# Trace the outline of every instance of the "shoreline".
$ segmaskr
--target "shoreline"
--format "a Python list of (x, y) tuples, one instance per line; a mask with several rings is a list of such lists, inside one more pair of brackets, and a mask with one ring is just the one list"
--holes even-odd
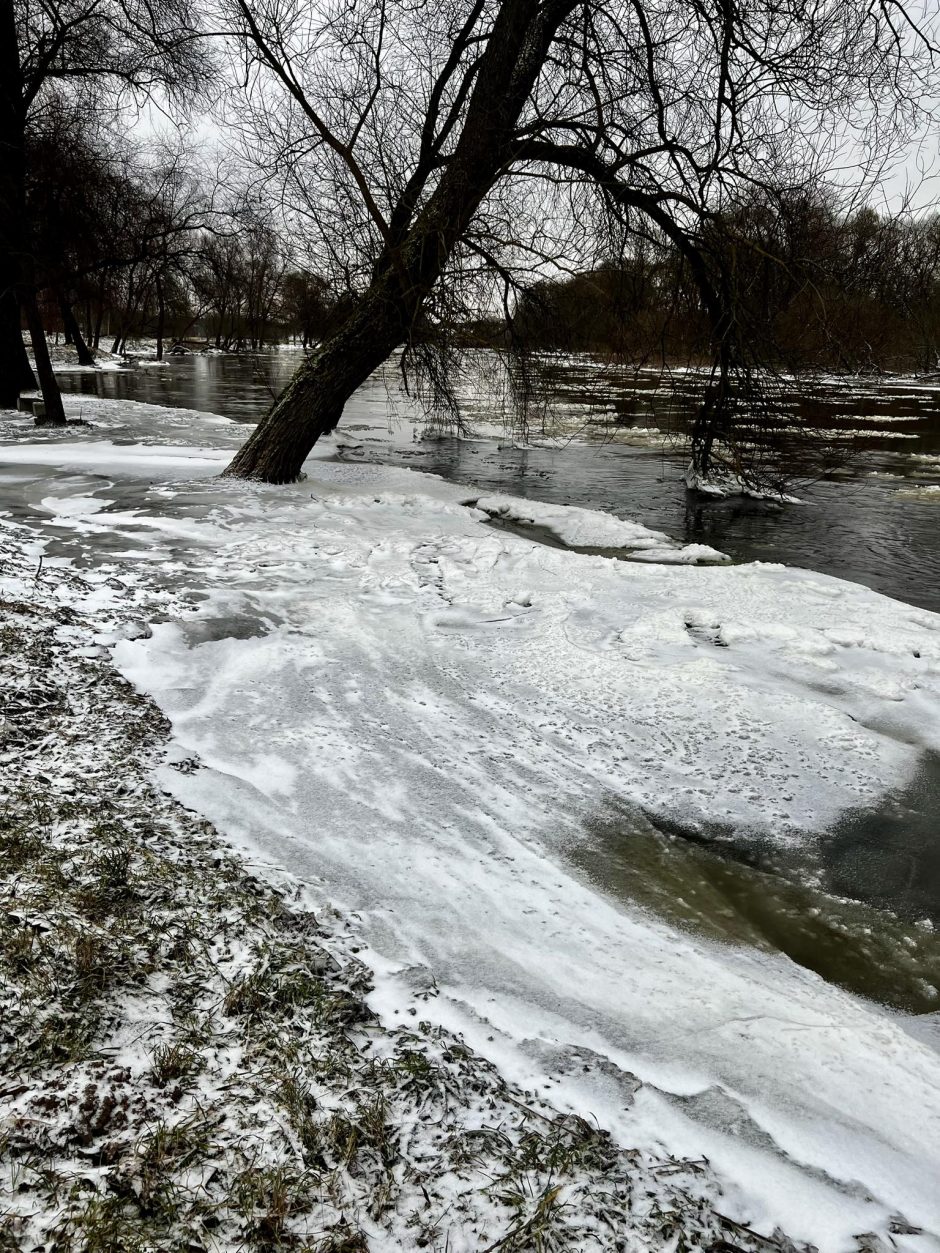
[[(606, 1132), (511, 1085), (458, 1037), (415, 1018), (399, 1028), (381, 1024), (366, 1003), (371, 984), (354, 925), (313, 903), (303, 884), (268, 867), (260, 877), (212, 826), (154, 787), (153, 771), (165, 756), (170, 727), (155, 705), (119, 676), (109, 654), (115, 641), (143, 636), (154, 604), (124, 605), (129, 589), (108, 578), (92, 582), (65, 564), (40, 562), (34, 537), (4, 522), (0, 534), (3, 688), (18, 695), (6, 705), (0, 862), (3, 867), (0, 1123), (0, 1248), (121, 1249), (262, 1249), (353, 1250), (410, 1248), (489, 1249), (610, 1249), (624, 1236), (667, 1250), (679, 1234), (701, 1246), (769, 1251), (794, 1248), (782, 1237), (764, 1238), (717, 1212), (721, 1194), (705, 1163), (662, 1159), (616, 1145)], [(178, 758), (172, 767), (184, 774), (197, 763)]]
[[(737, 796), (741, 811), (765, 812), (774, 788), (793, 789), (776, 766), (799, 770), (798, 743), (821, 750), (819, 718), (826, 718), (830, 769), (845, 765), (851, 736), (867, 786), (877, 783), (870, 752), (903, 774), (910, 753), (858, 723), (875, 696), (894, 717), (915, 715), (889, 693), (888, 679), (912, 700), (933, 672), (935, 619), (848, 583), (774, 565), (717, 569), (624, 563), (541, 546), (495, 530), (459, 488), (406, 469), (313, 460), (310, 480), (291, 489), (242, 488), (213, 478), (239, 428), (221, 418), (122, 402), (102, 402), (103, 429), (10, 447), (13, 478), (22, 465), (22, 517), (52, 542), (49, 551), (74, 557), (97, 616), (120, 611), (139, 625), (123, 638), (79, 645), (113, 651), (121, 672), (154, 699), (174, 725), (169, 759), (154, 762), (160, 787), (216, 825), (264, 877), (297, 887), (273, 867), (289, 867), (311, 887), (308, 907), (321, 922), (336, 902), (356, 932), (346, 952), (375, 971), (376, 990), (361, 997), (387, 1024), (414, 1019), (462, 1035), (521, 1092), (550, 1092), (557, 1111), (599, 1121), (648, 1162), (709, 1157), (735, 1219), (835, 1249), (852, 1248), (849, 1232), (893, 1230), (899, 1213), (934, 1230), (926, 1160), (904, 1112), (920, 1101), (926, 1127), (936, 1102), (935, 1061), (899, 1021), (772, 956), (703, 944), (609, 900), (571, 872), (562, 851), (615, 782), (625, 796), (657, 767), (658, 796), (680, 801), (694, 775), (649, 742), (653, 727), (699, 737), (691, 764), (705, 780), (735, 782), (733, 756), (700, 766), (727, 738), (730, 714), (748, 701), (750, 728), (770, 736), (761, 755), (771, 793)], [(35, 594), (70, 575), (54, 558), (22, 569), (21, 586)], [(611, 526), (609, 515), (559, 511), (555, 522)], [(840, 682), (820, 704), (814, 657)], [(818, 802), (819, 784), (804, 778), (798, 807)], [(534, 701), (532, 663), (549, 664)], [(807, 699), (819, 715), (793, 720)], [(781, 715), (797, 740), (779, 739)], [(725, 802), (713, 788), (705, 808)]]

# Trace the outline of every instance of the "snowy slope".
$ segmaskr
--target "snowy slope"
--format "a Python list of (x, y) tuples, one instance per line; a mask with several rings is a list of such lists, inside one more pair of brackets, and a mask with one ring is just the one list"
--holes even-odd
[(905, 1020), (843, 993), (785, 959), (699, 940), (613, 899), (574, 870), (568, 856), (594, 818), (616, 809), (628, 831), (648, 814), (699, 824), (741, 825), (767, 841), (811, 841), (846, 810), (908, 780), (923, 749), (940, 749), (940, 618), (832, 578), (777, 566), (687, 567), (614, 561), (542, 546), (489, 526), (486, 513), (460, 504), (461, 490), (410, 471), (312, 460), (309, 481), (280, 490), (214, 480), (238, 432), (192, 415), (168, 432), (147, 413), (147, 447), (135, 437), (132, 411), (119, 445), (105, 428), (3, 449), (19, 494), (72, 554), (137, 564), (141, 581), (165, 580), (204, 596), (186, 621), (157, 624), (151, 639), (119, 642), (114, 653), (124, 672), (167, 710), (182, 754), (197, 754), (204, 767), (191, 775), (166, 770), (164, 784), (254, 853), (305, 878), (340, 909), (358, 912), (383, 1014), (406, 1013), (432, 977), (441, 993), (419, 1012), (458, 1028), (516, 1078), (551, 1086), (552, 1100), (594, 1114), (628, 1143), (708, 1156), (728, 1187), (732, 1214), (836, 1250), (864, 1231), (886, 1232), (896, 1214), (936, 1237), (906, 1239), (910, 1248), (940, 1247), (940, 1056)]

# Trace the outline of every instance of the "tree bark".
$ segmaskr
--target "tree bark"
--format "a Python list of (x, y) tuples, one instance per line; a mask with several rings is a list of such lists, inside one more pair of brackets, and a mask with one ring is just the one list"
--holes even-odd
[(162, 282), (157, 278), (156, 285), (156, 289), (158, 301), (158, 316), (156, 342), (156, 360), (163, 360), (163, 348), (165, 325), (165, 315), (166, 311), (164, 294)]
[(0, 408), (15, 408), (21, 391), (36, 389), (37, 382), (29, 361), (21, 329), (21, 313), (12, 283), (0, 287)]
[(25, 199), (22, 88), (16, 27), (12, 0), (0, 0), (0, 406), (15, 408), (21, 391), (35, 387), (36, 381), (29, 363), (22, 337), (20, 308), (17, 293), (20, 274), (20, 235), (25, 214)]
[(30, 334), (39, 383), (45, 407), (45, 416), (40, 420), (43, 425), (65, 426), (66, 420), (62, 399), (54, 373), (34, 287), (24, 284), (20, 289), (19, 298), (24, 310)]
[(401, 324), (394, 311), (371, 292), (364, 297), (343, 328), (300, 366), (288, 386), (225, 471), (227, 475), (279, 484), (295, 481), (310, 450), (321, 436), (334, 430), (340, 420), (347, 399), (392, 352), (401, 337)]
[(60, 309), (66, 336), (66, 342), (71, 342), (76, 349), (79, 364), (85, 366), (95, 366), (95, 359), (84, 338), (77, 320), (72, 309), (67, 300), (63, 298), (60, 302)]
[(412, 222), (410, 205), (401, 212), (399, 225), (391, 229), (371, 284), (337, 333), (324, 343), (303, 365), (224, 473), (278, 484), (295, 480), (317, 439), (337, 426), (347, 399), (398, 344), (409, 337), (416, 317), (481, 203), (510, 159), (516, 123), (542, 64), (554, 30), (574, 4), (574, 0), (502, 0), (467, 104), (461, 135), (433, 193)]
[[(38, 304), (27, 213), (25, 136), (26, 116), (18, 39), (13, 0), (0, 0), (0, 279), (2, 295), (7, 300), (12, 293), (26, 317), (32, 341), (38, 376), (46, 407), (46, 421), (53, 425), (65, 425), (64, 409), (50, 360)], [(19, 347), (14, 341), (14, 318), (7, 312), (0, 323), (0, 330), (8, 339), (0, 350), (0, 361), (12, 363), (20, 383), (22, 379), (22, 344), (18, 315), (15, 324)], [(8, 393), (12, 391), (13, 383), (9, 380), (2, 385)]]

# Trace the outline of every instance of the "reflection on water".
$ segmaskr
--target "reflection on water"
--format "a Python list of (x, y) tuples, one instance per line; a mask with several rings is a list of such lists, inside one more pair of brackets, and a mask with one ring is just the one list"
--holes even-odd
[(198, 354), (170, 358), (161, 364), (150, 364), (138, 368), (88, 372), (64, 372), (58, 376), (62, 390), (74, 394), (95, 395), (110, 399), (124, 399), (220, 414), (239, 421), (255, 421), (273, 401), (296, 369), (300, 355), (294, 351), (236, 356)]
[[(940, 611), (940, 503), (899, 496), (899, 485), (940, 481), (940, 388), (907, 383), (888, 386), (851, 382), (821, 386), (809, 404), (815, 421), (916, 434), (917, 439), (871, 439), (850, 469), (798, 491), (804, 504), (781, 509), (748, 499), (710, 500), (686, 493), (682, 477), (686, 459), (677, 453), (596, 440), (571, 443), (562, 450), (453, 439), (388, 440), (389, 413), (414, 413), (414, 406), (396, 387), (393, 373), (378, 372), (350, 401), (341, 429), (361, 444), (360, 456), (429, 471), (480, 491), (510, 493), (538, 500), (602, 509), (622, 517), (636, 518), (682, 542), (705, 542), (741, 560), (773, 561), (809, 568), (858, 582), (917, 606)], [(242, 357), (196, 356), (170, 359), (163, 367), (61, 376), (64, 389), (219, 413), (241, 421), (255, 421), (291, 376), (300, 354), (286, 351)], [(552, 376), (560, 404), (596, 413), (599, 406), (614, 410), (618, 423), (665, 428), (692, 405), (692, 383), (677, 379), (678, 394), (667, 387), (637, 387), (632, 375), (615, 376), (573, 362)], [(484, 402), (477, 396), (472, 407), (482, 412)], [(914, 422), (888, 421), (906, 415)]]
[(559, 452), (541, 448), (505, 448), (450, 439), (403, 449), (392, 448), (374, 454), (381, 459), (426, 470), (486, 492), (503, 492), (543, 501), (602, 509), (621, 517), (634, 518), (683, 542), (703, 542), (726, 552), (738, 561), (771, 561), (812, 569), (860, 583), (923, 608), (940, 611), (940, 506), (897, 496), (896, 487), (864, 478), (816, 484), (800, 490), (801, 504), (780, 508), (746, 498), (711, 500), (687, 493), (682, 479), (685, 459), (630, 447), (571, 445)]

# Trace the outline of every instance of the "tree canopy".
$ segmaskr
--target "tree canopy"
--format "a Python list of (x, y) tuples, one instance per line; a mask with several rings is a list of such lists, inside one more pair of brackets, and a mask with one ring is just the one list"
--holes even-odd
[(838, 160), (851, 160), (865, 180), (915, 125), (931, 79), (933, 38), (923, 14), (891, 0), (760, 0), (451, 0), (443, 5), (401, 0), (310, 4), (305, 0), (224, 0), (223, 16), (238, 36), (230, 46), (242, 74), (241, 124), (265, 177), (302, 225), (311, 253), (359, 297), (347, 325), (302, 370), (230, 470), (275, 480), (293, 477), (317, 436), (336, 425), (350, 390), (397, 344), (421, 361), (434, 331), (501, 302), (509, 313), (519, 282), (575, 269), (652, 231), (670, 240), (691, 269), (710, 323), (717, 376), (701, 431), (726, 418), (749, 355), (734, 313), (734, 295), (716, 250), (714, 225), (757, 187), (794, 190), (822, 181)]

